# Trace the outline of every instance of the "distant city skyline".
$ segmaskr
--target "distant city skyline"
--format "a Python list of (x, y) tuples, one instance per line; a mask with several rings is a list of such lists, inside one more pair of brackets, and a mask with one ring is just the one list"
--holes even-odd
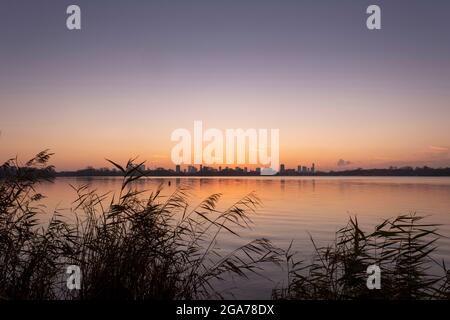
[(170, 135), (173, 129), (191, 127), (194, 120), (202, 120), (208, 128), (280, 128), (280, 158), (287, 168), (315, 165), (322, 170), (343, 170), (355, 168), (383, 168), (409, 166), (450, 167), (450, 107), (450, 51), (448, 15), (450, 2), (443, 0), (430, 2), (417, 0), (375, 1), (382, 9), (382, 30), (370, 31), (366, 28), (366, 8), (374, 1), (326, 0), (318, 1), (260, 0), (238, 1), (173, 0), (131, 1), (75, 1), (82, 9), (83, 30), (69, 31), (66, 27), (66, 7), (74, 1), (58, 0), (27, 1), (23, 0), (3, 0), (0, 4), (0, 38), (2, 42), (0, 53), (0, 163), (17, 155), (23, 162), (44, 148), (56, 153), (51, 162), (59, 170), (75, 170), (89, 166), (102, 167), (107, 165), (106, 158), (122, 163), (135, 156), (147, 161), (146, 165), (175, 168), (170, 159)]
[[(147, 166), (143, 164), (138, 165), (131, 163), (125, 169), (130, 170), (137, 168), (139, 172), (156, 171), (165, 171), (177, 174), (217, 173), (224, 172), (256, 173), (259, 175), (264, 168), (256, 166), (252, 167), (244, 166), (236, 166), (226, 165), (222, 166), (190, 165), (174, 165), (173, 167), (153, 166)], [(344, 168), (336, 170), (318, 170), (314, 162), (310, 167), (299, 165), (296, 167), (288, 167), (284, 164), (280, 164), (279, 174), (287, 174), (292, 173), (309, 175), (317, 173), (336, 172), (341, 172), (357, 170), (397, 170), (436, 169), (450, 169), (450, 166), (444, 167), (439, 167), (435, 168), (426, 166), (418, 166), (414, 167), (410, 166), (403, 166), (399, 167), (395, 166), (391, 166), (388, 168), (364, 168), (360, 167), (356, 168)], [(115, 166), (107, 166), (95, 168), (91, 166), (74, 170), (59, 171), (56, 167), (55, 172), (80, 172), (86, 170), (107, 171), (119, 171)]]
[[(238, 167), (233, 168), (229, 167), (221, 167), (217, 168), (189, 165), (188, 168), (181, 169), (180, 165), (176, 165), (175, 169), (165, 168), (160, 167), (151, 169), (141, 165), (135, 165), (131, 164), (126, 168), (130, 175), (140, 175), (150, 177), (264, 177), (268, 178), (276, 176), (285, 177), (305, 176), (310, 177), (349, 176), (356, 176), (360, 177), (369, 176), (401, 176), (410, 177), (414, 176), (433, 177), (450, 177), (450, 167), (442, 168), (418, 167), (403, 167), (399, 168), (395, 167), (391, 167), (387, 169), (378, 169), (380, 168), (364, 169), (360, 168), (351, 170), (325, 171), (316, 170), (314, 165), (310, 168), (303, 166), (298, 166), (298, 169), (282, 167), (282, 171), (275, 173), (268, 169), (272, 173), (269, 175), (263, 173), (264, 168), (256, 168), (253, 170), (246, 167), (242, 168)], [(92, 176), (105, 177), (111, 176), (115, 177), (125, 175), (121, 168), (115, 167), (111, 169), (109, 168), (101, 168), (97, 169), (90, 167), (89, 168), (73, 171), (63, 171), (59, 172), (55, 171), (49, 176), (54, 177), (88, 177)], [(8, 172), (0, 171), (0, 177)]]

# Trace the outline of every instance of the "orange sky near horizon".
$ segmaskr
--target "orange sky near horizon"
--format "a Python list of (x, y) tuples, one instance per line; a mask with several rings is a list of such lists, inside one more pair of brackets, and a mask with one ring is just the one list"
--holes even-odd
[[(136, 97), (132, 100), (95, 98), (88, 101), (75, 100), (61, 104), (67, 119), (58, 120), (58, 114), (49, 119), (44, 115), (36, 115), (29, 119), (22, 119), (18, 122), (11, 121), (3, 125), (0, 141), (0, 161), (16, 155), (24, 161), (34, 153), (47, 148), (56, 153), (52, 161), (59, 170), (73, 170), (89, 166), (100, 167), (109, 166), (105, 158), (125, 163), (128, 158), (137, 156), (151, 167), (163, 166), (170, 168), (175, 167), (170, 158), (171, 149), (176, 143), (170, 140), (171, 131), (184, 127), (193, 133), (194, 120), (202, 120), (204, 129), (215, 128), (222, 130), (241, 128), (272, 128), (280, 130), (280, 161), (288, 167), (296, 168), (298, 164), (310, 166), (313, 162), (321, 170), (410, 165), (450, 166), (448, 159), (448, 142), (446, 138), (450, 136), (445, 117), (436, 119), (419, 110), (416, 116), (420, 121), (401, 119), (401, 112), (394, 114), (388, 112), (394, 103), (398, 110), (411, 108), (411, 99), (404, 101), (390, 97), (381, 97), (369, 103), (363, 96), (337, 95), (325, 98), (306, 94), (286, 95), (280, 100), (280, 96), (242, 95), (234, 97), (228, 93), (211, 94), (203, 91), (193, 95), (192, 91), (183, 95), (157, 98), (157, 94), (146, 97)], [(291, 110), (291, 114), (260, 114), (257, 110), (263, 106), (268, 108), (281, 102)], [(98, 106), (87, 117), (77, 114), (77, 103)], [(183, 104), (188, 111), (185, 118), (174, 119), (169, 112)], [(155, 119), (145, 106), (150, 104), (163, 106)], [(243, 110), (240, 117), (236, 119), (227, 112), (227, 105), (233, 106), (232, 110)], [(213, 111), (206, 113), (201, 119), (202, 109), (209, 105), (216, 105)], [(31, 96), (28, 103), (24, 98), (14, 99), (15, 104), (26, 105), (32, 101)], [(414, 103), (419, 105), (427, 99), (418, 96)], [(445, 108), (445, 101), (436, 101), (433, 105)], [(340, 159), (345, 160), (346, 166), (336, 164)], [(121, 105), (133, 106), (123, 112)], [(56, 103), (43, 98), (40, 103)], [(309, 106), (302, 117), (303, 105)], [(332, 106), (327, 101), (334, 101)], [(107, 105), (108, 109), (100, 107)]]

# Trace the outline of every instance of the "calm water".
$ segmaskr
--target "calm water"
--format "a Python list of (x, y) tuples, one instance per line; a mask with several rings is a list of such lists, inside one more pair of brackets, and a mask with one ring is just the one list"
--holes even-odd
[[(344, 226), (350, 216), (357, 216), (363, 228), (367, 230), (384, 219), (411, 212), (429, 216), (428, 222), (441, 224), (440, 233), (450, 237), (450, 178), (382, 177), (340, 178), (318, 177), (294, 177), (284, 178), (252, 177), (240, 178), (229, 177), (225, 178), (147, 178), (139, 182), (139, 188), (152, 191), (161, 184), (165, 185), (164, 193), (169, 194), (178, 186), (189, 186), (193, 192), (192, 207), (208, 195), (215, 193), (224, 194), (220, 205), (224, 208), (254, 190), (263, 202), (263, 206), (253, 218), (254, 225), (251, 230), (241, 230), (241, 239), (224, 235), (220, 240), (220, 246), (226, 249), (234, 247), (256, 238), (263, 237), (270, 239), (277, 245), (286, 248), (294, 239), (294, 249), (299, 252), (299, 257), (309, 258), (312, 250), (309, 235), (310, 233), (319, 244), (325, 244), (333, 239), (335, 231)], [(58, 178), (54, 183), (42, 185), (40, 191), (47, 196), (45, 203), (51, 209), (57, 208), (61, 211), (71, 207), (75, 194), (70, 185), (80, 186), (86, 184), (102, 193), (110, 191), (117, 191), (121, 183), (121, 178)], [(217, 284), (220, 289), (232, 289), (237, 298), (269, 298), (272, 288), (285, 280), (285, 275), (279, 268), (269, 267), (263, 274), (271, 280), (251, 277), (250, 281), (239, 281)], [(440, 240), (437, 257), (450, 262), (450, 239)]]

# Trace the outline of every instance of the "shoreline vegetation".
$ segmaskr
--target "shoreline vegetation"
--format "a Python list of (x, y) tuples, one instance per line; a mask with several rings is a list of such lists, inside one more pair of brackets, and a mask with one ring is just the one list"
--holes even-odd
[[(318, 177), (345, 177), (349, 176), (354, 177), (382, 177), (386, 176), (391, 177), (450, 177), (450, 167), (444, 168), (416, 167), (405, 167), (399, 168), (393, 167), (386, 169), (358, 169), (339, 171), (333, 171), (299, 172), (293, 169), (289, 169), (272, 176), (261, 175), (258, 170), (250, 171), (240, 168), (231, 168), (217, 169), (206, 167), (202, 168), (193, 172), (178, 172), (172, 169), (158, 168), (153, 170), (145, 169), (143, 162), (135, 166), (131, 160), (128, 164), (129, 168), (123, 171), (114, 166), (112, 169), (108, 168), (101, 168), (99, 169), (90, 167), (74, 171), (56, 171), (55, 167), (51, 166), (46, 169), (25, 167), (29, 174), (48, 178), (63, 177), (124, 177), (131, 168), (136, 168), (131, 174), (136, 176), (155, 177), (224, 177), (228, 176), (235, 177), (274, 177), (278, 176), (285, 177), (295, 176)], [(15, 167), (11, 166), (4, 166), (0, 167), (0, 178), (15, 174), (15, 172), (20, 166)]]
[[(48, 164), (52, 154), (44, 150), (23, 166), (15, 158), (0, 166), (4, 175), (0, 180), (0, 300), (47, 300), (51, 299), (90, 300), (102, 299), (131, 300), (153, 299), (162, 300), (220, 299), (224, 297), (214, 286), (215, 281), (226, 281), (239, 276), (243, 285), (249, 274), (261, 275), (266, 264), (275, 264), (286, 277), (286, 283), (275, 285), (272, 294), (272, 299), (329, 300), (375, 299), (393, 300), (450, 299), (450, 273), (444, 262), (433, 259), (438, 239), (444, 237), (438, 233), (438, 225), (427, 223), (425, 218), (411, 214), (383, 221), (370, 234), (361, 230), (357, 218), (351, 218), (347, 226), (337, 231), (335, 243), (319, 248), (311, 237), (316, 252), (311, 259), (299, 259), (300, 254), (292, 251), (292, 245), (285, 249), (279, 248), (266, 238), (256, 239), (226, 252), (219, 248), (221, 236), (225, 233), (239, 238), (239, 231), (249, 227), (252, 222), (251, 218), (262, 204), (255, 193), (249, 193), (225, 210), (218, 210), (221, 194), (212, 194), (194, 207), (190, 206), (189, 189), (179, 188), (169, 196), (162, 196), (160, 188), (142, 200), (143, 190), (135, 189), (133, 182), (145, 175), (131, 161), (125, 166), (109, 161), (123, 177), (122, 187), (111, 198), (89, 189), (87, 185), (74, 188), (75, 201), (69, 217), (54, 211), (49, 221), (41, 221), (38, 216), (49, 211), (39, 203), (44, 196), (36, 191), (35, 186), (43, 181), (51, 181), (55, 169)], [(66, 268), (70, 265), (79, 266), (82, 274), (80, 290), (68, 290)], [(368, 265), (381, 267), (381, 290), (369, 290), (366, 285)]]
[[(153, 170), (142, 170), (143, 176), (178, 177), (224, 177), (228, 176), (235, 177), (274, 177), (278, 176), (283, 177), (334, 177), (359, 176), (368, 177), (372, 176), (377, 177), (381, 177), (385, 176), (392, 177), (450, 177), (450, 168), (441, 168), (419, 167), (415, 168), (409, 167), (403, 168), (375, 169), (359, 169), (340, 171), (327, 171), (329, 172), (318, 171), (314, 173), (299, 173), (291, 169), (283, 173), (280, 172), (273, 176), (269, 175), (265, 176), (256, 171), (249, 171), (247, 172), (242, 169), (214, 170), (204, 170), (193, 173), (177, 172), (173, 170), (161, 168)], [(54, 177), (100, 176), (124, 176), (121, 171), (103, 168), (103, 169), (87, 168), (83, 170), (54, 172)]]

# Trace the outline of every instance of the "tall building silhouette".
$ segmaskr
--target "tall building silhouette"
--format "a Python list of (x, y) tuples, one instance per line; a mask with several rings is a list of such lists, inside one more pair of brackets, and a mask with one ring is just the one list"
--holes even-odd
[(189, 165), (191, 166), (188, 166), (188, 173), (193, 174), (191, 173), (196, 173), (197, 171), (197, 169), (193, 166)]

